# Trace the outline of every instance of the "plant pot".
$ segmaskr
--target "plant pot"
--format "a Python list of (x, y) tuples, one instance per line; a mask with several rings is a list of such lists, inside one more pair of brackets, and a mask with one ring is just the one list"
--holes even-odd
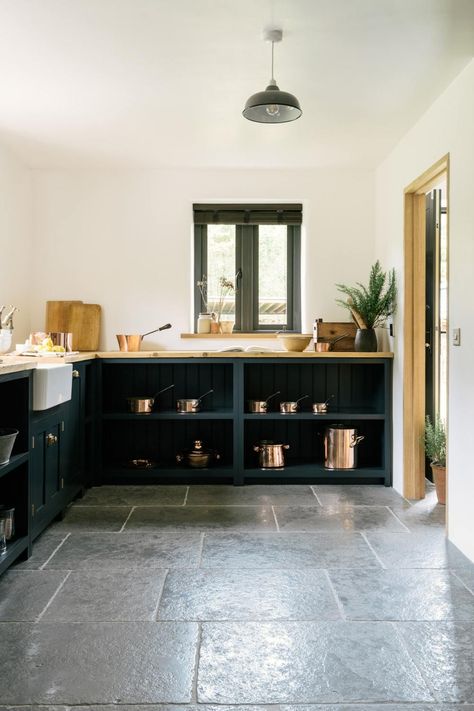
[(221, 323), (213, 320), (210, 324), (210, 333), (217, 334), (221, 333)]
[(377, 338), (376, 334), (375, 329), (357, 329), (355, 337), (355, 342), (354, 347), (356, 352), (376, 352), (378, 349)]
[(431, 464), (432, 473), (435, 485), (438, 502), (440, 504), (445, 505), (446, 501), (446, 466), (440, 466), (435, 464)]

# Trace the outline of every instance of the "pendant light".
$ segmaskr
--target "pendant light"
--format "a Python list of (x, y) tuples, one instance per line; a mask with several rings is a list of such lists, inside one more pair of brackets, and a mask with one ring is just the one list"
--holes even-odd
[(295, 96), (287, 92), (281, 91), (277, 85), (274, 76), (274, 43), (282, 40), (282, 29), (272, 29), (264, 31), (264, 40), (272, 43), (271, 76), (269, 84), (265, 90), (254, 94), (247, 100), (243, 112), (243, 116), (250, 121), (262, 123), (283, 123), (293, 121), (300, 117), (302, 113), (299, 102)]

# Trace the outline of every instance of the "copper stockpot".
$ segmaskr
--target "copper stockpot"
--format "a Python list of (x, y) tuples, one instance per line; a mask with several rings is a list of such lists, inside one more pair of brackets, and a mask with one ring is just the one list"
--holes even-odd
[(339, 424), (335, 424), (325, 429), (324, 440), (325, 468), (330, 469), (352, 469), (357, 468), (357, 445), (364, 439), (364, 435), (358, 435), (356, 428), (349, 428)]
[(284, 450), (287, 450), (291, 447), (287, 444), (275, 443), (263, 439), (259, 444), (253, 446), (253, 450), (259, 454), (259, 466), (263, 469), (272, 468), (276, 468), (280, 469), (283, 468), (285, 463), (284, 458)]

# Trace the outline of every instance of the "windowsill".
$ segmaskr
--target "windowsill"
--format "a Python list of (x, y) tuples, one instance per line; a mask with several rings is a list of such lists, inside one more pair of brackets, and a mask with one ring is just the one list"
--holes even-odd
[(245, 339), (254, 338), (265, 339), (276, 338), (276, 332), (258, 332), (244, 333), (240, 332), (226, 333), (181, 333), (179, 338), (186, 339)]

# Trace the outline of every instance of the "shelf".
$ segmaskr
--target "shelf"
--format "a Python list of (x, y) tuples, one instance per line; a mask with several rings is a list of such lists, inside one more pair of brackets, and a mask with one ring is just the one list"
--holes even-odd
[(0, 478), (15, 469), (22, 464), (28, 461), (29, 457), (29, 452), (24, 452), (24, 453), (13, 455), (8, 463), (0, 466)]
[(322, 464), (314, 463), (305, 463), (303, 464), (291, 464), (279, 469), (264, 469), (256, 467), (248, 468), (244, 468), (243, 475), (246, 478), (271, 478), (276, 476), (287, 478), (323, 478), (328, 481), (332, 481), (342, 479), (383, 480), (385, 476), (385, 470), (381, 467), (359, 467), (355, 469), (343, 469), (333, 470), (325, 468)]
[(28, 549), (28, 536), (24, 536), (7, 543), (7, 550), (5, 554), (0, 557), (0, 574), (4, 572), (24, 551)]
[(192, 420), (196, 419), (205, 420), (212, 420), (233, 419), (233, 412), (230, 408), (210, 411), (202, 411), (195, 413), (178, 413), (172, 410), (168, 411), (147, 413), (123, 413), (119, 412), (105, 413), (101, 416), (103, 420), (137, 421), (164, 420)]
[(262, 414), (256, 413), (244, 413), (244, 420), (308, 420), (321, 421), (356, 420), (384, 420), (386, 416), (382, 413), (363, 413), (359, 412), (331, 412), (323, 414), (315, 414), (311, 412), (301, 412), (290, 414), (284, 414), (277, 412), (271, 412)]
[(102, 482), (106, 483), (109, 481), (124, 483), (131, 482), (131, 483), (165, 481), (179, 481), (182, 483), (197, 481), (196, 482), (220, 480), (225, 479), (229, 481), (233, 479), (234, 473), (234, 469), (230, 466), (216, 466), (208, 468), (198, 469), (187, 467), (160, 466), (148, 469), (138, 469), (116, 466), (103, 469), (102, 476)]

